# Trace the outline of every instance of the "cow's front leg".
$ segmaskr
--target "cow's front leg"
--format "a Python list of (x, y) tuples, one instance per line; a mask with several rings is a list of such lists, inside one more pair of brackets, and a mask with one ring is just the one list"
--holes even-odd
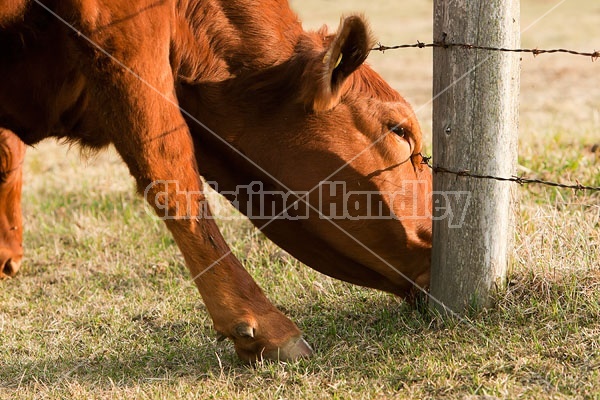
[[(144, 135), (144, 140), (127, 140), (129, 136), (121, 139), (117, 147), (136, 179), (139, 189), (166, 224), (184, 256), (186, 263), (208, 309), (218, 333), (233, 340), (239, 358), (250, 361), (262, 358), (289, 360), (310, 354), (310, 348), (304, 341), (298, 328), (270, 303), (256, 283), (231, 252), (212, 217), (202, 189), (202, 184), (197, 171), (192, 142), (186, 125), (175, 107), (168, 104), (147, 115), (150, 135)], [(164, 104), (164, 100), (155, 99), (155, 104)], [(130, 137), (135, 138), (142, 136), (137, 134)]]
[[(90, 106), (103, 111), (94, 119), (92, 128), (106, 131), (136, 180), (139, 191), (145, 195), (150, 204), (165, 221), (184, 257), (186, 263), (207, 307), (218, 333), (233, 340), (237, 353), (242, 359), (250, 361), (262, 358), (289, 360), (309, 355), (311, 351), (295, 324), (272, 305), (238, 260), (233, 256), (211, 216), (203, 194), (190, 133), (178, 108), (168, 56), (169, 45), (159, 46), (162, 31), (145, 35), (126, 32), (131, 37), (152, 37), (151, 47), (131, 46), (116, 54), (120, 64), (111, 59), (103, 61), (104, 69), (95, 68), (96, 63), (88, 63), (87, 80), (93, 95)], [(168, 23), (155, 27), (160, 31)]]
[[(140, 189), (144, 189), (145, 197), (167, 224), (184, 256), (188, 267), (210, 313), (218, 333), (233, 340), (237, 352), (241, 359), (251, 361), (263, 358), (289, 360), (308, 355), (312, 352), (303, 339), (297, 327), (268, 301), (261, 290), (231, 252), (212, 218), (204, 197), (193, 159), (191, 143), (185, 127), (181, 127), (178, 134), (171, 134), (168, 143), (157, 143), (159, 147), (150, 146), (145, 152), (156, 152), (162, 147), (163, 158), (168, 152), (167, 148), (172, 148), (175, 153), (165, 159), (165, 164), (158, 163), (156, 168), (149, 166), (152, 171), (140, 184)], [(166, 164), (173, 167), (164, 169)]]

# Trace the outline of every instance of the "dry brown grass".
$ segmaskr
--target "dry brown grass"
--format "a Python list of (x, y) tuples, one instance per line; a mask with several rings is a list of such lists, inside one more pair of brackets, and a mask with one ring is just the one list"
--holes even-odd
[[(83, 161), (76, 148), (68, 151), (48, 141), (29, 151), (26, 167), (25, 210), (27, 259), (18, 278), (0, 283), (0, 398), (261, 398), (484, 398), (600, 398), (600, 195), (533, 186), (521, 188), (514, 257), (508, 288), (498, 296), (498, 307), (464, 322), (444, 321), (421, 310), (414, 310), (386, 294), (347, 285), (321, 276), (284, 254), (244, 221), (222, 221), (223, 233), (273, 301), (299, 323), (317, 352), (312, 360), (289, 364), (265, 363), (252, 368), (239, 364), (229, 343), (218, 344), (206, 312), (185, 270), (180, 254), (161, 223), (146, 214), (123, 165), (111, 151)], [(521, 103), (520, 170), (544, 178), (600, 185), (600, 154), (588, 150), (600, 140), (600, 91), (596, 90), (599, 64), (574, 56), (545, 55), (534, 58), (524, 54)], [(336, 27), (340, 14), (361, 11), (371, 19), (374, 31), (384, 45), (431, 40), (431, 1), (376, 2), (308, 0), (292, 2), (310, 28), (326, 23)], [(600, 5), (584, 0), (569, 0), (522, 34), (524, 47), (569, 47), (587, 51), (600, 48)], [(373, 54), (369, 60), (417, 109), (425, 131), (430, 138), (431, 50), (399, 50)], [(558, 3), (546, 0), (523, 1), (522, 26), (527, 26)]]

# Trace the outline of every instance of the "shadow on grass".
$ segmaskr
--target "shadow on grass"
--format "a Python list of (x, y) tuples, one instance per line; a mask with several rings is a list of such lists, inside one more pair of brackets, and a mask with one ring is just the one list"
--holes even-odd
[(295, 303), (288, 312), (292, 319), (298, 322), (308, 341), (314, 348), (318, 357), (339, 357), (338, 351), (346, 349), (352, 353), (366, 347), (383, 347), (390, 346), (393, 353), (394, 343), (400, 338), (416, 339), (425, 331), (434, 329), (435, 317), (426, 310), (421, 304), (416, 307), (385, 293), (360, 288), (355, 290), (355, 295), (345, 296), (337, 302), (322, 301), (314, 302), (310, 299)]

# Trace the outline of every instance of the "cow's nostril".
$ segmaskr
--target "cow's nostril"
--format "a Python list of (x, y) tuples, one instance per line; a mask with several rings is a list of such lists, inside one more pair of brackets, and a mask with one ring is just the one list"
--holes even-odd
[(17, 271), (16, 267), (13, 263), (12, 259), (7, 259), (3, 264), (0, 269), (0, 277), (11, 277), (15, 275)]

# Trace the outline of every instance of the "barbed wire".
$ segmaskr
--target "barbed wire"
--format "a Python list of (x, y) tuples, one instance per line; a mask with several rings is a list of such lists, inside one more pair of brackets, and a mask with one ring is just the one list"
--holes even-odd
[(592, 61), (596, 61), (600, 56), (600, 51), (586, 52), (582, 52), (569, 49), (565, 49), (561, 48), (557, 49), (540, 49), (536, 48), (532, 49), (524, 48), (509, 48), (477, 45), (464, 43), (447, 43), (444, 38), (443, 42), (435, 41), (431, 43), (426, 43), (418, 41), (414, 44), (407, 44), (391, 46), (386, 46), (378, 43), (377, 47), (371, 49), (374, 51), (379, 51), (383, 52), (391, 50), (410, 48), (430, 48), (434, 47), (443, 48), (457, 47), (465, 49), (483, 50), (504, 52), (523, 53), (531, 53), (535, 57), (541, 54), (560, 53), (590, 57)]
[[(431, 48), (435, 47), (444, 48), (457, 47), (465, 49), (470, 49), (519, 53), (530, 53), (536, 56), (541, 54), (554, 53), (563, 53), (591, 57), (592, 61), (596, 61), (600, 56), (600, 51), (586, 52), (582, 52), (569, 49), (544, 49), (508, 48), (488, 46), (482, 46), (464, 43), (450, 43), (446, 42), (446, 34), (444, 34), (442, 42), (436, 41), (430, 43), (426, 43), (418, 41), (414, 44), (406, 44), (391, 46), (386, 46), (379, 43), (377, 47), (371, 49), (374, 51), (379, 51), (384, 52), (388, 50), (411, 48)], [(565, 184), (539, 179), (520, 176), (502, 177), (473, 173), (468, 170), (452, 170), (444, 167), (431, 165), (431, 157), (420, 154), (422, 158), (422, 163), (428, 166), (432, 171), (480, 179), (484, 179), (517, 183), (521, 185), (528, 184), (537, 184), (554, 187), (577, 190), (600, 191), (600, 187), (595, 186), (583, 185), (576, 181), (576, 184)]]
[(576, 184), (564, 184), (540, 179), (530, 178), (520, 176), (502, 177), (472, 173), (468, 170), (452, 170), (444, 167), (432, 165), (431, 162), (431, 156), (427, 156), (420, 154), (422, 158), (422, 163), (428, 166), (432, 171), (436, 172), (447, 173), (459, 176), (469, 177), (479, 179), (483, 179), (518, 183), (519, 185), (530, 184), (539, 184), (547, 186), (570, 189), (577, 190), (600, 191), (600, 187), (594, 186), (583, 185), (576, 181)]

